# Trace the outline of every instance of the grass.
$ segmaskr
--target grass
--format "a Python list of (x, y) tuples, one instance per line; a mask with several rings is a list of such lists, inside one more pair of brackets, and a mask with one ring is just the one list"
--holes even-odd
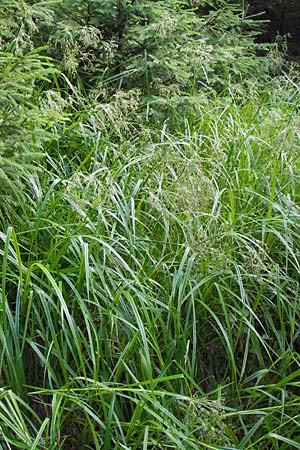
[[(6, 200), (1, 213), (1, 256), (0, 449), (196, 449), (283, 449), (300, 448), (299, 431), (299, 318), (299, 245), (300, 240), (299, 179), (299, 113), (297, 104), (298, 84), (288, 75), (275, 79), (263, 88), (254, 87), (242, 98), (231, 90), (216, 98), (185, 98), (190, 104), (181, 115), (180, 105), (168, 112), (169, 120), (154, 124), (155, 109), (148, 105), (146, 122), (136, 91), (126, 97), (119, 94), (110, 102), (99, 104), (73, 88), (72, 95), (64, 101), (58, 118), (47, 131), (44, 157), (18, 170), (18, 180), (24, 188), (6, 190)], [(32, 139), (37, 142), (41, 130), (32, 126)]]

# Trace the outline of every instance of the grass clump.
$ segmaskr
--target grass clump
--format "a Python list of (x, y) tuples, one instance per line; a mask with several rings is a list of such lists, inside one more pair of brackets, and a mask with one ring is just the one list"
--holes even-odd
[(1, 431), (4, 448), (244, 448), (297, 448), (299, 397), (298, 393), (299, 265), (298, 156), (297, 152), (299, 116), (295, 99), (298, 88), (293, 80), (286, 76), (274, 80), (264, 91), (252, 91), (241, 103), (231, 94), (210, 100), (188, 116), (160, 129), (146, 126), (142, 136), (138, 119), (128, 128), (133, 110), (125, 107), (112, 123), (108, 116), (116, 106), (95, 105), (86, 99), (81, 99), (82, 110), (73, 95), (73, 106), (78, 111), (49, 145), (46, 156), (25, 181), (10, 223), (3, 219), (1, 356)]
[[(5, 23), (11, 34), (0, 57), (0, 115), (2, 123), (0, 157), (2, 185), (0, 267), (0, 449), (56, 450), (71, 449), (197, 449), (242, 450), (300, 448), (299, 433), (299, 241), (299, 139), (298, 74), (291, 71), (272, 78), (263, 67), (260, 81), (240, 70), (223, 54), (211, 56), (211, 70), (201, 69), (206, 79), (199, 88), (188, 75), (174, 66), (174, 59), (168, 48), (180, 53), (178, 27), (191, 23), (206, 24), (206, 42), (227, 29), (226, 39), (230, 40), (229, 23), (241, 26), (241, 16), (232, 15), (237, 8), (233, 1), (229, 9), (221, 0), (219, 14), (210, 2), (139, 2), (129, 7), (124, 24), (114, 8), (112, 18), (103, 10), (102, 39), (111, 20), (120, 22), (107, 39), (120, 38), (115, 63), (99, 76), (98, 67), (85, 78), (60, 72), (62, 46), (55, 61), (44, 56), (45, 49), (28, 50), (36, 45), (35, 15), (39, 14), (40, 31), (75, 24), (69, 19), (56, 25), (53, 14), (53, 2), (34, 2), (28, 11), (17, 2), (4, 2), (5, 15), (14, 7), (23, 21), (16, 38), (17, 21)], [(174, 5), (173, 27), (154, 33), (152, 17)], [(149, 19), (137, 31), (130, 21), (139, 14)], [(235, 41), (231, 43), (259, 70), (261, 60), (254, 61)], [(89, 13), (84, 3), (76, 1), (76, 12)], [(97, 12), (96, 1), (90, 4), (90, 21)], [(167, 32), (177, 32), (175, 41), (168, 42)], [(138, 64), (145, 55), (143, 44), (147, 47), (146, 66)], [(48, 3), (50, 12), (43, 23), (43, 15)], [(16, 46), (24, 31), (24, 46)], [(192, 40), (190, 27), (183, 38)], [(128, 55), (120, 69), (120, 55)], [(138, 41), (130, 42), (135, 31)]]

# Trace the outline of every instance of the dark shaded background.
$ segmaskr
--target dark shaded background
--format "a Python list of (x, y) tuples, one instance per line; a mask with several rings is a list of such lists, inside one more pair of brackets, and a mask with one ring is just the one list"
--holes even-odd
[(264, 35), (263, 33), (262, 40), (265, 42), (273, 42), (278, 35), (287, 36), (287, 40), (289, 56), (293, 58), (300, 58), (300, 0), (249, 0), (249, 13), (256, 13), (263, 12), (263, 15), (259, 18), (271, 20)]

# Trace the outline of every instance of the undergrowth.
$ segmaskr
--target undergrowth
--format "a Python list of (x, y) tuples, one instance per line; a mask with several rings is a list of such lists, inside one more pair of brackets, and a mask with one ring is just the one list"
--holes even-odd
[[(41, 43), (35, 28), (52, 30), (52, 40), (58, 36), (58, 28), (67, 24), (53, 20), (53, 2), (31, 2), (32, 9), (23, 9), (25, 2), (4, 2), (2, 8), (8, 18), (12, 11), (22, 22), (6, 22), (7, 40), (0, 55), (0, 171), (2, 203), (0, 209), (0, 278), (0, 450), (158, 449), (287, 450), (300, 447), (299, 336), (300, 317), (299, 266), (300, 239), (299, 76), (293, 69), (275, 76), (265, 69), (271, 59), (254, 60), (251, 51), (237, 46), (237, 34), (231, 42), (229, 30), (225, 37), (255, 66), (262, 79), (250, 75), (250, 65), (244, 73), (225, 54), (214, 55), (208, 39), (226, 28), (238, 6), (226, 9), (222, 0), (219, 15), (211, 2), (156, 2), (138, 2), (128, 10), (115, 63), (122, 52), (128, 56), (121, 68), (99, 74), (99, 66), (89, 72), (88, 83), (84, 74), (60, 72), (64, 49), (57, 45), (57, 61), (44, 55), (54, 48), (26, 48)], [(211, 51), (208, 65), (192, 79), (189, 65), (187, 74), (173, 64), (182, 48), (176, 47), (182, 17), (191, 21), (190, 8), (211, 31), (200, 50)], [(175, 6), (179, 15), (166, 16), (173, 27), (155, 33), (150, 18)], [(144, 12), (150, 20), (137, 30), (129, 22)], [(168, 41), (167, 33), (176, 29), (176, 41)], [(74, 15), (85, 6), (76, 0)], [(207, 15), (200, 17), (201, 8), (208, 7)], [(96, 2), (90, 2), (91, 21)], [(241, 26), (242, 14), (232, 24)], [(108, 8), (102, 13), (109, 23)], [(184, 37), (191, 40), (190, 27)], [(145, 46), (141, 54), (134, 46)]]

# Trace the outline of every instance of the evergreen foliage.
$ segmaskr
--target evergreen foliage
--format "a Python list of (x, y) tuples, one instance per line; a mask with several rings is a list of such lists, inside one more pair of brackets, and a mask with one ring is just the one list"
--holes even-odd
[(49, 54), (60, 62), (60, 67), (71, 77), (81, 76), (88, 82), (107, 79), (108, 75), (122, 77), (122, 83), (143, 87), (149, 90), (149, 84), (178, 84), (180, 88), (201, 87), (208, 83), (214, 86), (224, 87), (229, 75), (240, 82), (249, 74), (255, 72), (261, 76), (268, 71), (267, 59), (254, 58), (258, 45), (253, 40), (261, 23), (248, 18), (239, 3), (222, 0), (217, 2), (205, 1), (171, 0), (160, 1), (146, 0), (108, 0), (104, 2), (96, 0), (67, 0), (33, 1), (28, 4), (21, 0), (5, 1), (3, 6), (4, 12), (3, 41), (11, 48), (16, 49), (47, 45)]

